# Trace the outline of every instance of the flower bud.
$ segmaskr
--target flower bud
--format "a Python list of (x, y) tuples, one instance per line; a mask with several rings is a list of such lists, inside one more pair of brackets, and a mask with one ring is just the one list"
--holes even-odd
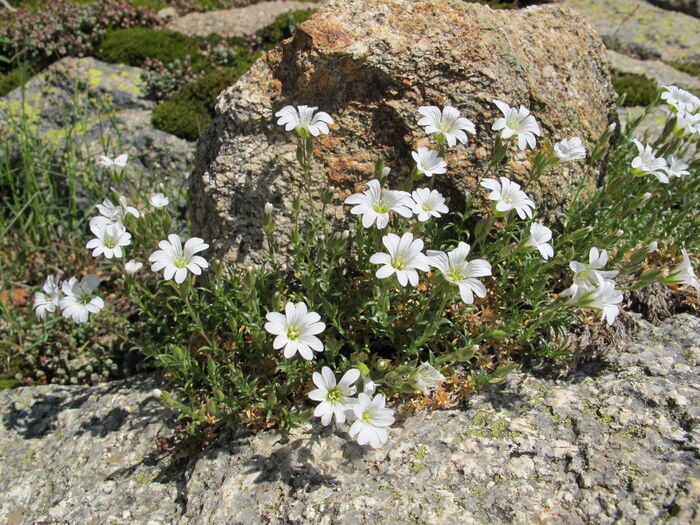
[(266, 202), (264, 206), (264, 213), (267, 215), (271, 215), (274, 209), (274, 207), (270, 202)]
[(642, 195), (642, 199), (645, 201), (649, 200), (652, 196), (652, 194), (648, 192), (647, 192)]

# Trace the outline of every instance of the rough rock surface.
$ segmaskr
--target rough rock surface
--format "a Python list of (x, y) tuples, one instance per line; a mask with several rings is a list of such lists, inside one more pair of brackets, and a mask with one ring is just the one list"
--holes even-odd
[(700, 89), (700, 79), (696, 77), (680, 71), (658, 60), (641, 60), (618, 53), (614, 51), (608, 50), (607, 54), (610, 62), (610, 66), (613, 71), (618, 71), (622, 73), (642, 75), (658, 82), (660, 86), (667, 85), (675, 85), (687, 89)]
[(308, 2), (282, 1), (259, 2), (245, 7), (204, 12), (194, 12), (172, 20), (164, 27), (192, 36), (204, 36), (215, 34), (226, 37), (243, 37), (254, 33), (272, 23), (278, 15), (291, 11), (311, 9), (316, 7)]
[(700, 18), (700, 0), (650, 0), (651, 3), (663, 8), (682, 12)]
[(361, 523), (528, 524), (696, 523), (700, 516), (700, 392), (696, 386), (700, 367), (700, 319), (683, 313), (656, 327), (644, 322), (627, 348), (562, 380), (517, 373), (468, 401), (466, 409), (421, 413), (395, 425), (385, 448), (374, 451), (349, 442), (341, 431), (308, 424), (285, 434), (271, 431), (234, 439), (226, 436), (183, 466), (154, 449), (156, 436), (171, 434), (175, 416), (149, 392), (156, 386), (167, 388), (153, 377), (142, 376), (92, 387), (43, 386), (0, 392), (0, 522), (11, 524), (44, 522), (73, 523), (215, 524), (284, 523), (356, 524)]
[(688, 15), (655, 7), (645, 0), (563, 0), (564, 3), (586, 16), (600, 34), (608, 47), (642, 59), (660, 59), (666, 61), (700, 62), (700, 20)]
[[(350, 193), (364, 189), (378, 155), (393, 169), (389, 184), (395, 187), (413, 169), (412, 150), (430, 143), (423, 130), (416, 125), (420, 105), (453, 105), (476, 124), (478, 135), (448, 153), (449, 172), (436, 182), (453, 208), (463, 205), (462, 191), (469, 190), (483, 201), (484, 191), (477, 188), (495, 140), (490, 125), (502, 115), (491, 101), (499, 99), (513, 105), (524, 104), (534, 112), (543, 130), (543, 144), (579, 134), (589, 147), (616, 117), (605, 51), (597, 34), (579, 15), (559, 4), (506, 12), (457, 0), (338, 0), (324, 5), (311, 19), (300, 25), (294, 38), (261, 58), (237, 83), (219, 96), (216, 120), (200, 140), (192, 185), (194, 229), (212, 244), (211, 256), (239, 262), (260, 259), (262, 238), (261, 225), (263, 204), (268, 200), (281, 210), (277, 223), (279, 238), (291, 228), (290, 194), (297, 192), (299, 176), (295, 159), (296, 139), (276, 124), (274, 113), (287, 104), (317, 106), (335, 119), (331, 134), (315, 142), (317, 163), (312, 178), (315, 185), (330, 183), (336, 191), (331, 214), (344, 220), (348, 215), (341, 202)], [(554, 216), (568, 200), (583, 172), (582, 165), (573, 163), (527, 187), (540, 208)], [(522, 182), (529, 164), (525, 153), (518, 153), (511, 141), (510, 162), (502, 173)]]
[(60, 145), (70, 138), (81, 137), (82, 163), (93, 163), (98, 155), (106, 154), (112, 156), (123, 153), (130, 154), (128, 169), (131, 174), (150, 175), (155, 172), (159, 179), (171, 186), (182, 184), (188, 175), (192, 164), (194, 144), (153, 128), (151, 124), (151, 113), (154, 103), (145, 98), (141, 77), (142, 69), (123, 65), (108, 64), (92, 58), (69, 58), (62, 59), (28, 81), (24, 89), (17, 88), (0, 100), (0, 130), (7, 135), (6, 119), (17, 120), (22, 111), (22, 100), (28, 125), (35, 128), (44, 142), (49, 145)]

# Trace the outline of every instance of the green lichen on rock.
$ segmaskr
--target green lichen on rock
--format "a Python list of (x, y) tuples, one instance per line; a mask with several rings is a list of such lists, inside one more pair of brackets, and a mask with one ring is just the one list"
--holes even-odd
[(655, 99), (657, 95), (659, 87), (656, 82), (642, 75), (633, 74), (631, 75), (615, 75), (613, 78), (613, 86), (618, 95), (626, 95), (621, 105), (626, 106), (646, 106), (652, 103)]
[(149, 57), (160, 61), (165, 64), (178, 60), (184, 60), (186, 56), (194, 57), (199, 55), (196, 40), (188, 36), (175, 31), (165, 30), (155, 30), (147, 28), (135, 27), (136, 28), (121, 29), (109, 31), (97, 51), (97, 57), (106, 62), (127, 64), (133, 66), (142, 66)]

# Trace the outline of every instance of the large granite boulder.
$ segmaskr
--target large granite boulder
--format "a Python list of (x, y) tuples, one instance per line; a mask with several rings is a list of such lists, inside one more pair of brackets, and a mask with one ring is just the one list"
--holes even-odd
[[(437, 187), (449, 196), (452, 209), (461, 206), (464, 189), (483, 199), (484, 193), (478, 187), (495, 140), (491, 125), (501, 114), (492, 102), (495, 98), (513, 105), (524, 104), (534, 112), (544, 132), (540, 142), (546, 144), (578, 134), (588, 147), (616, 118), (605, 50), (596, 32), (576, 13), (562, 5), (537, 6), (517, 11), (502, 11), (457, 0), (335, 0), (323, 6), (311, 19), (300, 25), (295, 37), (259, 60), (246, 75), (219, 97), (216, 120), (199, 142), (194, 176), (191, 180), (191, 199), (195, 233), (213, 244), (211, 255), (240, 263), (257, 259), (261, 253), (263, 204), (268, 200), (279, 208), (278, 231), (289, 232), (291, 199), (300, 179), (295, 159), (295, 138), (276, 125), (274, 113), (287, 104), (317, 106), (336, 120), (330, 134), (316, 141), (316, 164), (312, 177), (318, 188), (329, 183), (335, 190), (335, 204), (329, 212), (341, 221), (348, 215), (341, 202), (348, 194), (363, 189), (378, 155), (393, 169), (389, 184), (395, 187), (412, 169), (411, 151), (429, 143), (424, 131), (416, 126), (420, 105), (454, 106), (476, 123), (477, 135), (448, 153), (449, 173), (437, 181)], [(545, 216), (553, 217), (565, 206), (584, 172), (581, 163), (567, 165), (527, 187)], [(524, 182), (531, 157), (514, 149), (502, 174)]]
[(200, 525), (215, 524), (367, 524), (371, 523), (490, 524), (690, 524), (700, 520), (700, 393), (696, 383), (700, 367), (700, 319), (683, 313), (657, 327), (641, 322), (637, 335), (621, 351), (607, 356), (607, 362), (593, 362), (565, 380), (515, 373), (471, 399), (463, 409), (419, 413), (394, 424), (386, 447), (374, 451), (350, 442), (342, 431), (321, 426), (318, 421), (285, 432), (271, 431), (233, 438), (224, 434), (206, 450), (189, 457), (171, 450), (175, 413), (161, 405), (151, 389), (170, 387), (153, 377), (140, 376), (90, 387), (48, 385), (0, 392), (0, 523)]

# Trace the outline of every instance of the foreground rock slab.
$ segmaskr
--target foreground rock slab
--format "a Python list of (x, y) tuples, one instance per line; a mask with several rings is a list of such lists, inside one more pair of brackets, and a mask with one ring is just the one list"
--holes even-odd
[(349, 442), (342, 432), (311, 424), (286, 433), (268, 432), (236, 439), (225, 437), (180, 467), (171, 455), (155, 452), (155, 437), (171, 434), (175, 418), (150, 392), (156, 386), (167, 389), (153, 377), (143, 376), (93, 387), (36, 387), (0, 392), (0, 522), (16, 524), (38, 522), (180, 524), (334, 524), (415, 523), (478, 524), (693, 523), (700, 519), (700, 391), (696, 388), (700, 366), (700, 319), (683, 313), (658, 327), (642, 322), (633, 341), (624, 350), (565, 379), (539, 378), (519, 373), (470, 400), (465, 409), (418, 414), (395, 426), (385, 448), (374, 451)]
[[(417, 126), (420, 105), (454, 106), (476, 124), (476, 136), (448, 153), (448, 175), (438, 177), (437, 186), (448, 198), (449, 209), (464, 207), (463, 191), (470, 190), (483, 205), (485, 194), (479, 187), (496, 138), (491, 125), (501, 115), (492, 100), (529, 106), (543, 129), (542, 143), (546, 145), (578, 134), (588, 148), (616, 117), (605, 49), (597, 34), (582, 17), (563, 5), (549, 5), (508, 12), (457, 0), (337, 0), (323, 5), (314, 16), (300, 25), (293, 39), (265, 55), (233, 86), (219, 96), (216, 119), (199, 142), (195, 172), (191, 184), (195, 232), (212, 243), (211, 257), (243, 263), (263, 260), (261, 220), (265, 201), (278, 207), (278, 238), (285, 239), (291, 228), (291, 197), (300, 185), (300, 173), (295, 161), (296, 139), (276, 124), (275, 112), (287, 104), (317, 106), (335, 119), (330, 135), (317, 140), (317, 163), (311, 182), (318, 187), (330, 184), (336, 191), (329, 215), (340, 223), (350, 215), (341, 202), (348, 195), (366, 188), (375, 161), (380, 155), (392, 169), (388, 182), (394, 188), (407, 177), (414, 165), (410, 152), (430, 142), (423, 129)], [(550, 218), (563, 210), (583, 175), (582, 163), (571, 163), (527, 186), (543, 217)], [(511, 144), (510, 161), (501, 173), (524, 183), (531, 160)]]

